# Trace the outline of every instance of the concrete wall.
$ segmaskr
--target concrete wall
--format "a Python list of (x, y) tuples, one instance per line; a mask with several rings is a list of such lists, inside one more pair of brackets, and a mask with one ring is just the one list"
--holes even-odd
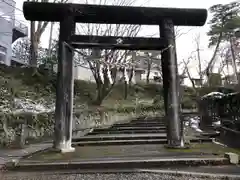
[[(74, 68), (74, 75), (75, 79), (83, 80), (88, 81), (95, 82), (95, 80), (91, 70), (89, 68), (85, 68), (79, 66)], [(136, 72), (134, 77), (136, 82), (140, 82), (141, 80), (141, 74), (140, 72)], [(118, 81), (119, 80), (122, 78), (123, 74), (122, 72), (117, 72), (116, 80)], [(130, 72), (128, 72), (128, 76), (130, 76)]]
[(0, 17), (0, 22), (1, 26), (0, 31), (0, 46), (4, 47), (5, 49), (6, 47), (6, 56), (4, 62), (1, 62), (9, 66), (11, 62), (12, 50), (11, 46), (12, 38), (12, 27), (13, 27), (11, 22), (8, 21), (3, 18)]
[(14, 8), (16, 3), (12, 0), (3, 0), (5, 1), (0, 1), (0, 40), (0, 45), (6, 48), (7, 50), (5, 61), (6, 62), (1, 62), (7, 65), (9, 65), (11, 64), (12, 48), (11, 50), (12, 38), (12, 30), (14, 26), (15, 18), (14, 20), (15, 14), (15, 8)]
[[(132, 82), (135, 82), (133, 81), (137, 82), (141, 82), (141, 72), (137, 71), (135, 73), (135, 77), (132, 78)], [(116, 81), (119, 81), (123, 76), (123, 72), (119, 72), (121, 71), (117, 72)], [(129, 77), (131, 73), (129, 72), (131, 71), (128, 71), (128, 75)]]
[[(78, 80), (82, 80), (87, 81), (95, 82), (95, 80), (91, 70), (86, 66), (87, 68), (79, 66), (75, 67), (74, 68), (74, 73), (73, 71), (74, 77), (74, 79)], [(140, 71), (136, 71), (135, 73), (135, 77), (134, 77), (136, 82), (140, 82), (142, 81), (141, 77), (141, 73)], [(117, 72), (116, 80), (118, 81), (119, 80), (122, 78), (123, 74), (122, 72)], [(54, 65), (54, 72), (57, 72), (57, 65)], [(130, 72), (128, 72), (129, 77), (130, 76)], [(134, 83), (134, 78), (133, 81)]]
[(95, 82), (95, 80), (91, 70), (88, 68), (86, 68), (78, 66), (79, 67), (75, 67), (74, 70), (74, 78), (78, 80), (83, 80), (88, 81)]
[[(95, 82), (95, 80), (93, 76), (92, 71), (90, 69), (78, 66), (76, 67), (74, 67), (73, 71), (73, 75), (75, 80), (81, 80)], [(53, 69), (55, 73), (56, 71), (57, 73), (57, 65), (54, 65)]]
[(5, 1), (0, 1), (0, 46), (4, 47), (7, 49), (5, 61), (0, 63), (3, 63), (9, 66), (10, 64), (11, 66), (12, 54), (12, 47), (11, 47), (13, 40), (13, 28), (15, 31), (14, 36), (15, 40), (19, 38), (19, 37), (23, 37), (28, 35), (28, 27), (25, 25), (15, 20), (15, 8), (16, 2), (12, 0), (3, 0)]

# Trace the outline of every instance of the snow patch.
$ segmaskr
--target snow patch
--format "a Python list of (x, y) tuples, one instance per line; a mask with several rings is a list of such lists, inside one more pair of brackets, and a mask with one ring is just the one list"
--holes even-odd
[(45, 104), (40, 102), (36, 102), (32, 100), (28, 99), (23, 99), (15, 98), (14, 100), (16, 111), (21, 112), (27, 112), (37, 114), (42, 113), (46, 113), (53, 112), (55, 109), (55, 105), (53, 104), (49, 106), (50, 105), (45, 105)]
[(191, 128), (195, 130), (197, 132), (203, 132), (199, 127), (200, 121), (200, 117), (196, 116), (195, 117), (191, 117), (189, 120), (189, 124)]
[(13, 107), (15, 108), (5, 107), (3, 106), (1, 109), (2, 112), (9, 113), (20, 113), (24, 112), (36, 114), (45, 113), (53, 112), (55, 109), (55, 104), (47, 105), (43, 102), (45, 101), (39, 102), (37, 102), (30, 99), (26, 99), (14, 98), (13, 103)]
[(212, 92), (210, 93), (203, 96), (202, 95), (202, 99), (209, 97), (221, 98), (226, 95), (220, 92)]
[(221, 125), (221, 121), (217, 121), (212, 123), (214, 124), (212, 125), (216, 126), (220, 126)]

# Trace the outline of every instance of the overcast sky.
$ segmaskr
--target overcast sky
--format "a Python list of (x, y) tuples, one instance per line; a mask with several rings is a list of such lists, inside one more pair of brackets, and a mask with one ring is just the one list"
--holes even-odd
[[(177, 47), (177, 53), (178, 61), (181, 61), (182, 59), (186, 59), (190, 56), (191, 52), (195, 51), (196, 47), (193, 40), (199, 33), (201, 38), (200, 44), (201, 44), (200, 50), (201, 48), (201, 58), (205, 61), (209, 61), (212, 55), (212, 50), (208, 49), (207, 44), (208, 46), (208, 38), (206, 33), (209, 29), (207, 22), (204, 26), (200, 27), (177, 27), (183, 35), (176, 39)], [(150, 0), (146, 3), (144, 3), (144, 6), (161, 7), (165, 7), (188, 8), (204, 8), (208, 9), (211, 6), (215, 4), (223, 4), (230, 3), (232, 0), (204, 0), (200, 1), (188, 0)], [(150, 26), (144, 27), (140, 34), (142, 36), (149, 36), (154, 34), (158, 34), (158, 26)], [(23, 2), (23, 0), (16, 0), (18, 10), (16, 10), (16, 17), (21, 21), (28, 24), (24, 18), (21, 11)], [(49, 31), (50, 27), (47, 27), (47, 29), (42, 37), (41, 42), (41, 46), (48, 47)], [(192, 75), (196, 76), (197, 74), (195, 68), (197, 66), (196, 62), (191, 62), (190, 66), (192, 70), (191, 71)], [(143, 4), (143, 0), (138, 0), (136, 5), (140, 5)], [(75, 2), (83, 3), (86, 0), (75, 0)], [(212, 17), (208, 14), (208, 20)], [(94, 1), (97, 2), (97, 0)]]

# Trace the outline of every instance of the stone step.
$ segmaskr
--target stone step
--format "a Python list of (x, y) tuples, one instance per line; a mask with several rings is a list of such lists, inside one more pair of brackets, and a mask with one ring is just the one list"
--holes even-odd
[(132, 119), (135, 120), (157, 120), (155, 119), (162, 121), (164, 121), (165, 118), (164, 117), (156, 116), (152, 117), (144, 116), (143, 117), (139, 117)]
[(159, 127), (165, 127), (165, 124), (155, 123), (148, 123), (150, 124), (146, 123), (126, 123), (122, 124), (115, 124), (111, 127), (152, 127), (159, 126), (157, 127), (161, 126)]
[[(165, 136), (164, 140), (163, 138), (153, 139), (138, 139), (120, 140), (122, 139), (116, 140), (93, 140), (85, 141), (73, 142), (72, 145), (75, 146), (101, 146), (118, 145), (136, 145), (153, 144), (167, 144), (167, 140)], [(207, 143), (212, 142), (212, 139), (208, 138), (198, 138), (190, 140), (190, 143)]]
[(133, 169), (140, 168), (144, 169), (148, 168), (173, 167), (184, 167), (193, 166), (197, 167), (207, 165), (217, 166), (222, 165), (230, 165), (228, 158), (216, 157), (192, 157), (185, 156), (176, 158), (168, 157), (163, 157), (159, 158), (153, 157), (127, 157), (96, 159), (91, 159), (67, 162), (62, 161), (52, 162), (28, 161), (23, 161), (19, 163), (15, 166), (8, 168), (8, 171), (13, 172), (13, 171), (30, 172), (51, 171), (55, 172), (57, 170), (75, 170), (82, 169), (80, 170), (107, 169)]
[[(109, 128), (109, 130), (118, 130), (116, 131), (125, 130), (166, 130), (166, 127), (164, 126), (160, 126), (146, 127), (137, 127), (133, 126), (125, 127), (116, 127), (112, 126), (114, 127)], [(99, 129), (94, 129), (97, 130), (101, 130)], [(100, 129), (103, 130), (107, 130), (105, 129)]]
[(161, 121), (150, 121), (144, 120), (142, 121), (131, 121), (128, 123), (126, 124), (154, 124), (165, 125), (165, 123)]
[[(163, 122), (162, 122), (154, 121), (156, 122), (152, 121), (151, 122), (145, 121), (132, 121), (128, 123), (126, 123), (130, 125), (141, 124), (155, 125), (165, 126), (166, 124)], [(123, 122), (122, 124), (124, 124)]]
[(147, 133), (145, 134), (106, 134), (90, 135), (84, 136), (77, 138), (73, 138), (72, 141), (74, 142), (89, 141), (93, 141), (110, 140), (131, 140), (144, 139), (142, 140), (149, 139), (166, 139), (166, 133)]
[(90, 135), (105, 134), (134, 134), (139, 133), (137, 134), (152, 133), (166, 133), (166, 130), (156, 130), (158, 129), (152, 130), (117, 130), (108, 129), (104, 130), (100, 130), (102, 131), (96, 130), (95, 130), (92, 132), (87, 134)]
[(151, 144), (167, 144), (167, 141), (166, 136), (164, 139), (158, 138), (160, 139), (137, 139), (121, 140), (102, 140), (88, 141), (84, 141), (76, 142), (72, 143), (74, 147), (75, 146), (95, 146), (118, 145), (128, 145)]
[(156, 122), (161, 123), (166, 123), (162, 120), (158, 119), (144, 119), (140, 120), (133, 120), (129, 122), (145, 122), (152, 123)]

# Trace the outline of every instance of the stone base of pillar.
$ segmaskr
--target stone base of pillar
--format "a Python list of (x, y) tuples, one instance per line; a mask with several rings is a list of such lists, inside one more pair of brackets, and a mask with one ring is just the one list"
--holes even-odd
[(73, 152), (76, 150), (74, 149), (76, 148), (72, 147), (71, 142), (71, 140), (67, 141), (63, 141), (63, 142), (59, 144), (59, 146), (54, 148), (54, 151), (62, 153), (68, 153)]
[(70, 153), (75, 151), (75, 148), (73, 147), (69, 147), (67, 148), (52, 148), (51, 150), (52, 152), (61, 153)]
[(68, 153), (76, 151), (75, 150), (75, 148), (74, 147), (71, 147), (67, 148), (61, 149), (61, 153)]
[(179, 141), (168, 141), (168, 144), (164, 147), (171, 149), (188, 149), (191, 147), (187, 144), (185, 144), (183, 140)]
[(170, 145), (166, 145), (165, 148), (170, 149), (188, 149), (191, 148), (187, 145), (181, 146)]

